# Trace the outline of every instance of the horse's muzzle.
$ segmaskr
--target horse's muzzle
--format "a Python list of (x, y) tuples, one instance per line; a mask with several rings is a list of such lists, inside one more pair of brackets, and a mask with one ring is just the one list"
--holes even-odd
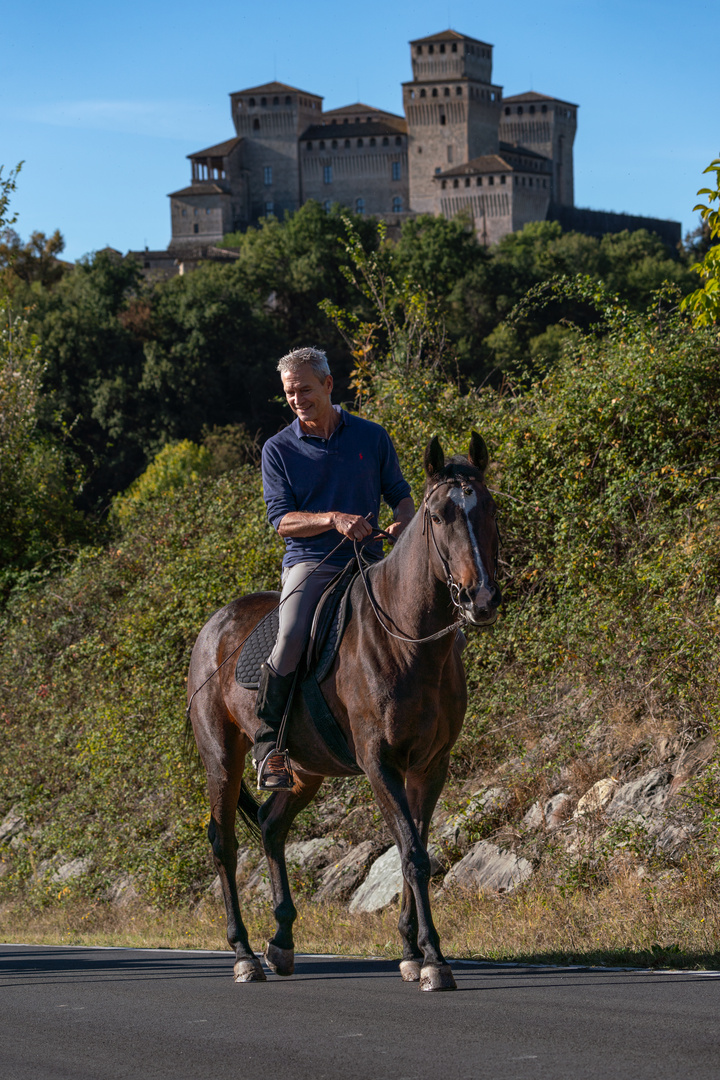
[(480, 626), (490, 626), (496, 621), (499, 607), (502, 601), (501, 592), (497, 585), (493, 583), (489, 588), (483, 585), (473, 588), (461, 588), (459, 595), (459, 602), (466, 619), (471, 625)]

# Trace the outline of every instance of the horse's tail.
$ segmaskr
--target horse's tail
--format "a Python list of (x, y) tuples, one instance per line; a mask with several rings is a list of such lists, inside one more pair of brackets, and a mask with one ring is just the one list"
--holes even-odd
[(247, 830), (253, 838), (260, 840), (262, 836), (258, 821), (258, 814), (260, 807), (243, 778), (241, 784), (237, 809)]

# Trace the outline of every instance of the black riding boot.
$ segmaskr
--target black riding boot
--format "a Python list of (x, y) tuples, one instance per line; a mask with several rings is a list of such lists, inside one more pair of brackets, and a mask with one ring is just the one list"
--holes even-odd
[(257, 786), (259, 790), (273, 790), (292, 787), (294, 782), (285, 754), (277, 751), (277, 743), (279, 732), (288, 698), (291, 692), (294, 678), (294, 672), (286, 675), (278, 675), (266, 662), (261, 665), (261, 675), (255, 709), (256, 716), (263, 721), (256, 732), (253, 750), (253, 761), (257, 768)]

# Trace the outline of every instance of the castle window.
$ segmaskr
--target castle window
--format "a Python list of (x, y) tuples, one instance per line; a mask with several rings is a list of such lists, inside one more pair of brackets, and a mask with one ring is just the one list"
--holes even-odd
[(532, 115), (536, 114), (535, 113), (535, 107), (534, 105), (530, 105), (529, 108), (529, 113)]
[(458, 52), (457, 51), (457, 45), (456, 43), (452, 43), (451, 50), (454, 53)]
[(185, 217), (187, 216), (187, 209), (183, 208), (182, 211), (182, 216)]
[(254, 107), (255, 105), (255, 98), (253, 97), (252, 96), (249, 100), (249, 105), (250, 107)]
[(313, 146), (312, 142), (310, 141), (309, 140), (306, 144), (306, 149), (309, 151), (311, 151)]
[(419, 55), (417, 56), (422, 55), (422, 46), (420, 45), (419, 44), (416, 48), (416, 54)]
[(452, 145), (447, 145), (447, 159), (448, 163), (453, 163), (453, 149)]
[(506, 175), (504, 174), (503, 173), (500, 177), (500, 182), (501, 184), (505, 184), (506, 182)]
[(332, 149), (337, 149), (338, 147), (338, 140), (334, 139), (331, 144)]
[(522, 105), (520, 105), (519, 107), (518, 105), (517, 113), (518, 115), (522, 115), (524, 110)]
[(443, 127), (446, 123), (446, 118), (445, 114), (441, 114), (440, 117), (440, 123)]
[(547, 182), (545, 178), (543, 180), (543, 188), (546, 188), (547, 186)]
[(519, 178), (516, 174), (515, 179), (515, 185), (518, 186), (519, 182)]
[(410, 98), (414, 100), (415, 96), (415, 92), (416, 91), (412, 90), (410, 92)]
[(324, 148), (325, 150), (325, 142), (324, 140), (320, 140), (319, 145), (319, 149), (323, 150)]
[(425, 98), (426, 96), (426, 91), (423, 87), (420, 91), (420, 96), (421, 98)]
[(349, 149), (351, 144), (350, 139), (345, 139), (344, 142), (344, 148)]
[(358, 138), (357, 141), (357, 147), (363, 147), (364, 143), (363, 139), (362, 138)]
[(193, 230), (194, 234), (200, 233), (199, 232), (199, 226), (196, 222), (193, 226)]
[(505, 109), (505, 115), (510, 115), (511, 113), (511, 108), (506, 106)]
[(347, 117), (345, 117), (343, 122), (345, 123), (343, 124), (348, 124), (349, 122), (349, 118)]
[(388, 146), (389, 144), (389, 139), (387, 136), (382, 138), (382, 145), (384, 146)]
[(272, 215), (274, 212), (274, 201), (265, 201), (265, 215), (268, 216)]
[(471, 182), (470, 177), (466, 177), (465, 182), (465, 187), (470, 187)]
[(273, 98), (273, 105), (275, 106), (279, 105), (279, 98), (280, 97), (276, 96), (274, 97)]
[(272, 166), (265, 166), (263, 171), (264, 173), (264, 185), (268, 186), (272, 185)]
[(393, 212), (398, 213), (402, 213), (402, 198), (398, 196), (394, 196), (392, 206)]
[(453, 181), (453, 188), (458, 188), (459, 186), (459, 181), (456, 177)]
[(332, 165), (325, 165), (323, 171), (323, 179), (325, 184), (329, 184), (332, 183), (333, 176), (332, 173)]
[(331, 209), (331, 204), (330, 200), (326, 200), (323, 205), (324, 205), (324, 209), (326, 213), (329, 213)]
[(399, 181), (401, 178), (401, 162), (392, 162), (392, 181)]
[(462, 96), (463, 92), (462, 86), (457, 86), (456, 89), (456, 96)]
[(444, 54), (445, 52), (445, 44), (443, 43), (441, 43), (439, 49), (441, 54)]
[(365, 208), (365, 203), (364, 198), (360, 197), (356, 199), (355, 206), (356, 213), (360, 215), (364, 214)]
[(207, 207), (209, 208), (206, 208), (206, 215), (210, 215), (212, 212), (211, 208)]
[(432, 55), (434, 52), (434, 47), (431, 43), (428, 47), (428, 53)]
[(450, 91), (449, 87), (445, 87), (444, 90), (444, 95), (445, 97), (449, 97), (450, 95)]
[(447, 186), (447, 182), (446, 180), (442, 180), (441, 185), (443, 190), (445, 190)]
[(259, 130), (260, 128), (260, 123), (258, 118), (253, 119), (253, 130)]
[(400, 136), (396, 136), (395, 139), (395, 145), (397, 146), (401, 146), (402, 144), (402, 137)]
[(422, 148), (420, 145), (417, 150), (418, 154), (421, 154), (422, 152)]
[(544, 103), (541, 107), (541, 112), (544, 114), (548, 113), (547, 112), (547, 105), (545, 104)]
[(439, 166), (435, 168), (435, 175), (437, 175), (441, 173), (441, 169)]
[(437, 97), (438, 95), (438, 91), (436, 87), (433, 87), (432, 90), (432, 97)]
[(199, 210), (198, 212), (198, 208), (195, 208), (194, 211), (194, 216), (198, 216)]
[(482, 186), (482, 177), (480, 176), (478, 176), (476, 180), (476, 186)]
[(263, 106), (263, 107), (267, 105), (267, 101), (266, 97), (261, 97), (260, 102), (261, 106)]
[(372, 136), (369, 141), (369, 145), (372, 147), (376, 147), (376, 139)]
[(284, 104), (287, 105), (291, 105), (292, 101), (292, 99), (290, 95), (286, 95), (284, 100)]

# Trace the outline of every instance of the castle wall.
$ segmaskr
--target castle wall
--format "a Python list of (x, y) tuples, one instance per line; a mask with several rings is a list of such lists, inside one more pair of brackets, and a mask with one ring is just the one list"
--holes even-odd
[(172, 232), (171, 249), (188, 244), (209, 243), (217, 243), (227, 233), (234, 230), (234, 216), (231, 196), (227, 193), (213, 192), (202, 192), (202, 185), (197, 185), (198, 190), (186, 189), (186, 193), (182, 192), (174, 193), (171, 197), (171, 222)]
[[(405, 136), (389, 137), (389, 144), (386, 148), (381, 145), (357, 147), (357, 138), (348, 140), (354, 145), (346, 148), (343, 139), (334, 140), (339, 145), (333, 150), (332, 140), (324, 139), (325, 147), (321, 150), (317, 140), (312, 140), (312, 149), (304, 139), (300, 153), (303, 200), (313, 199), (323, 204), (337, 203), (357, 212), (378, 215), (407, 212), (409, 204), (407, 141)], [(395, 145), (396, 138), (400, 140), (400, 146)]]
[(472, 220), (474, 228), (480, 242), (486, 245), (497, 243), (503, 236), (512, 231), (513, 201), (512, 189), (508, 186), (507, 190), (487, 191), (480, 191), (476, 188), (466, 188), (452, 189), (446, 195), (444, 191), (439, 199), (439, 211), (444, 217), (451, 219), (460, 214), (464, 214)]

